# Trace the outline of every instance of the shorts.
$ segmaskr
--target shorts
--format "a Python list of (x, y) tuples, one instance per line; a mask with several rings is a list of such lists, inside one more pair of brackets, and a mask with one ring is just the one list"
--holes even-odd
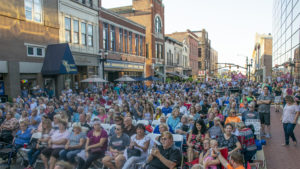
[(62, 149), (63, 151), (63, 148), (54, 148), (56, 149), (50, 148), (46, 148), (44, 149), (43, 149), (41, 153), (48, 158), (51, 156), (52, 156), (57, 159), (59, 158), (59, 153)]
[(261, 124), (270, 125), (270, 112), (268, 113), (259, 113)]

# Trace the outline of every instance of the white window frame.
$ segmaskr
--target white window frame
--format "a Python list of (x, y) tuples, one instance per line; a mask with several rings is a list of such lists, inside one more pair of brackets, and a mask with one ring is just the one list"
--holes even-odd
[[(38, 45), (34, 44), (24, 43), (24, 44), (26, 47), (26, 55), (29, 57), (37, 57), (44, 58), (45, 56), (45, 52), (46, 46)], [(33, 52), (32, 56), (31, 54), (28, 54), (28, 48), (31, 48), (29, 47), (33, 48)], [(37, 49), (42, 49), (42, 55), (37, 55)]]
[[(38, 23), (42, 23), (43, 21), (43, 0), (24, 0), (24, 5), (25, 19), (29, 21), (37, 22)], [(34, 16), (36, 16), (34, 15), (39, 13), (36, 13), (35, 9), (36, 9), (34, 1), (40, 1), (40, 7), (41, 11), (39, 15), (40, 15), (40, 21), (36, 21)], [(31, 8), (32, 6), (30, 13), (31, 11), (31, 19), (27, 18), (26, 15), (26, 11), (29, 11), (27, 10), (26, 9), (26, 5), (27, 1), (29, 3), (31, 3)], [(29, 2), (30, 1), (32, 2)]]
[[(65, 41), (66, 42), (71, 43), (72, 41), (72, 19), (69, 17), (65, 16), (64, 19), (64, 31), (65, 37), (64, 35)], [(68, 29), (66, 29), (66, 18), (68, 18), (70, 22), (70, 28)], [(67, 41), (66, 37), (66, 33), (68, 30), (69, 34), (69, 41)]]
[[(80, 22), (80, 38), (81, 36), (80, 41), (81, 45), (87, 46), (87, 23), (83, 22)], [(85, 29), (84, 27), (85, 32), (82, 32), (83, 28), (82, 27), (84, 23)], [(83, 37), (84, 39), (84, 43), (82, 43), (83, 41)]]
[[(73, 29), (72, 33), (73, 35), (73, 39), (72, 43), (75, 44), (79, 44), (80, 43), (79, 32), (79, 23), (80, 23), (78, 19), (72, 19), (71, 23), (72, 22), (71, 26), (73, 23)], [(77, 32), (75, 32), (75, 28), (74, 30), (75, 26), (75, 23), (73, 22), (77, 22)], [(75, 42), (75, 37), (77, 34), (77, 42)]]
[[(94, 29), (93, 24), (87, 24), (87, 46), (92, 47), (94, 46), (94, 41), (93, 43), (94, 39), (94, 34), (93, 36), (94, 32)], [(92, 32), (90, 35), (89, 31), (89, 26), (91, 26), (92, 30), (91, 28)], [(89, 39), (91, 36), (91, 44), (89, 44)]]

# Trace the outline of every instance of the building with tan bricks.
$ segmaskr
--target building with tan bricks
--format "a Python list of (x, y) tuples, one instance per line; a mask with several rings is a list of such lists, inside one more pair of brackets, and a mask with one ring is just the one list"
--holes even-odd
[(267, 80), (269, 80), (270, 81), (272, 77), (272, 36), (269, 34), (259, 34), (257, 33), (255, 37), (255, 46), (252, 55), (253, 62), (252, 67), (252, 75), (253, 73), (256, 81), (264, 82)]
[(34, 86), (38, 85), (43, 86), (44, 80), (41, 71), (46, 51), (47, 44), (54, 44), (59, 42), (59, 31), (58, 8), (58, 0), (45, 1), (41, 0), (32, 1), (28, 0), (9, 0), (1, 3), (0, 8), (0, 83), (4, 84), (4, 92), (0, 94), (0, 95), (4, 94), (10, 97), (16, 97), (21, 94), (21, 89), (31, 90)]

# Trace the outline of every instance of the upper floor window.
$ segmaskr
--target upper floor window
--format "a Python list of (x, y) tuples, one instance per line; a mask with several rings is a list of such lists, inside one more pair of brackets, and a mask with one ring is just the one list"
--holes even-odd
[(129, 32), (129, 53), (132, 54), (132, 32)]
[(37, 46), (29, 45), (28, 43), (27, 48), (27, 56), (34, 57), (44, 57), (45, 55), (45, 47)]
[(119, 51), (122, 52), (123, 52), (123, 29), (120, 28), (119, 31)]
[(88, 23), (87, 31), (88, 35), (87, 42), (88, 46), (93, 46), (93, 25), (89, 24)]
[(25, 16), (27, 20), (29, 20), (37, 22), (42, 22), (42, 0), (25, 0)]
[(83, 23), (82, 21), (81, 26), (81, 43), (82, 45), (86, 45), (86, 23)]
[(125, 46), (124, 44), (125, 48), (125, 53), (129, 52), (128, 51), (127, 48), (128, 50), (128, 37), (127, 39), (128, 35), (127, 37), (127, 32), (128, 31), (124, 30), (124, 38)]
[(115, 38), (116, 34), (115, 36), (115, 28), (116, 27), (112, 26), (110, 28), (110, 43), (111, 41), (110, 49), (114, 51), (116, 50), (116, 43), (115, 40), (116, 42)]
[(135, 35), (135, 49), (136, 55), (139, 55), (139, 35)]
[(71, 19), (67, 17), (65, 17), (65, 41), (67, 42), (71, 42)]
[(143, 41), (144, 39), (141, 35), (140, 37), (140, 56), (143, 56)]
[(157, 33), (161, 33), (162, 32), (161, 27), (162, 27), (162, 23), (160, 17), (157, 16), (155, 19), (155, 32)]
[(103, 34), (103, 46), (104, 50), (107, 50), (108, 48), (108, 24), (104, 23)]
[(78, 44), (79, 42), (79, 24), (78, 20), (73, 20), (73, 43), (74, 43)]

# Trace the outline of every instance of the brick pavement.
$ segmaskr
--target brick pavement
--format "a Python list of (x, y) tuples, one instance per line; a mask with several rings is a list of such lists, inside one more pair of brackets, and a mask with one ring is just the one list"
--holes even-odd
[[(296, 148), (293, 144), (289, 144), (291, 145), (287, 147), (280, 146), (284, 141), (284, 134), (282, 125), (280, 121), (280, 119), (282, 112), (275, 112), (273, 108), (271, 108), (271, 130), (272, 138), (270, 139), (266, 139), (267, 144), (264, 147), (264, 151), (266, 159), (268, 169), (299, 169), (300, 167), (300, 125), (297, 125), (294, 131), (296, 137), (298, 141), (298, 145)], [(290, 143), (294, 143), (291, 141), (290, 139)]]

